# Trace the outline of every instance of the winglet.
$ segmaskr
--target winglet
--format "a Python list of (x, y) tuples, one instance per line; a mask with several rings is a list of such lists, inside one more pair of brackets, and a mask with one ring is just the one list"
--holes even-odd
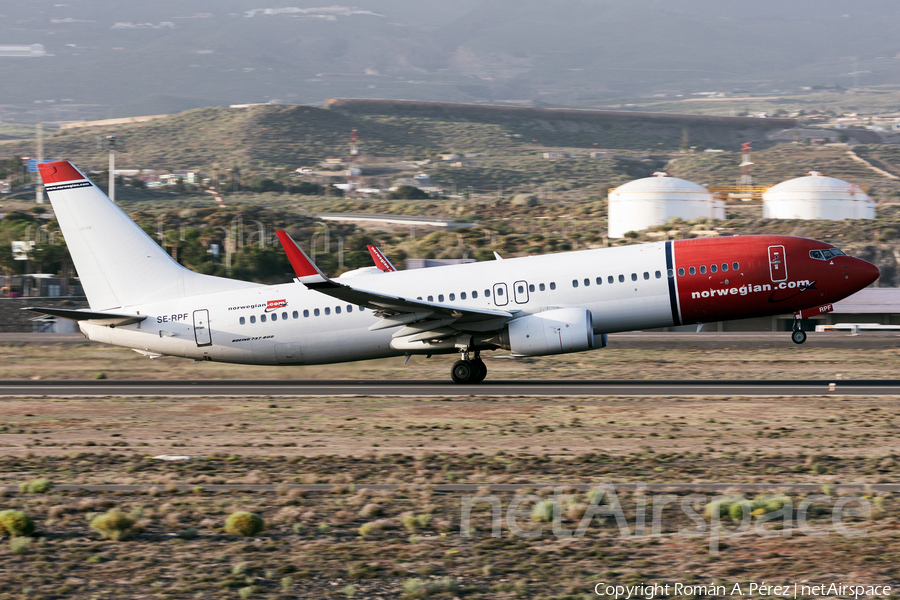
[(328, 282), (329, 280), (312, 262), (291, 237), (284, 230), (277, 230), (276, 233), (296, 274), (299, 281), (307, 285), (311, 284)]
[(383, 272), (395, 272), (397, 270), (390, 262), (380, 249), (373, 245), (367, 245), (367, 249), (372, 257), (376, 267)]

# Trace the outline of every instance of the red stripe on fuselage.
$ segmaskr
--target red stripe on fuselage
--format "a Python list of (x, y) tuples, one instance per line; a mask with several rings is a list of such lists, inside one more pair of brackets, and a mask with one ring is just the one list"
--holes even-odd
[[(809, 250), (830, 248), (830, 244), (810, 239), (786, 236), (737, 236), (729, 238), (700, 239), (674, 241), (673, 248), (681, 319), (685, 324), (791, 313), (803, 309), (838, 301), (872, 283), (878, 277), (878, 269), (866, 261), (848, 256), (839, 256), (827, 261), (812, 259)], [(717, 272), (711, 271), (714, 264)]]

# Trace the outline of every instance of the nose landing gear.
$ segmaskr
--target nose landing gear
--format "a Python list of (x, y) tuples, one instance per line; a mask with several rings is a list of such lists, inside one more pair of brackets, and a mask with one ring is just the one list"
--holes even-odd
[(800, 329), (801, 325), (801, 318), (799, 314), (795, 314), (795, 319), (793, 325), (793, 330), (791, 336), (792, 341), (796, 344), (802, 344), (806, 341), (807, 337), (806, 333)]
[(451, 377), (454, 382), (460, 384), (476, 384), (482, 382), (485, 378), (487, 374), (487, 368), (480, 356), (480, 352), (475, 351), (474, 358), (470, 360), (467, 352), (462, 352), (462, 358), (454, 363), (451, 369)]

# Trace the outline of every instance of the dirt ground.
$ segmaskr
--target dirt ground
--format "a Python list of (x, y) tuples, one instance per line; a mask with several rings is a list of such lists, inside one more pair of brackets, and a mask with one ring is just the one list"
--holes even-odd
[[(41, 599), (342, 598), (595, 599), (594, 585), (670, 585), (659, 597), (730, 597), (735, 583), (748, 595), (750, 584), (836, 583), (898, 586), (900, 503), (893, 492), (876, 492), (866, 484), (898, 483), (900, 399), (892, 397), (469, 397), (462, 398), (332, 397), (210, 397), (0, 398), (0, 484), (11, 486), (42, 478), (56, 484), (136, 484), (140, 491), (50, 491), (0, 493), (0, 510), (20, 510), (35, 520), (36, 532), (0, 543), (0, 600)], [(622, 351), (549, 359), (560, 376), (585, 377), (798, 377), (842, 373), (843, 378), (883, 377), (898, 365), (894, 350)], [(110, 378), (198, 377), (198, 370), (219, 377), (351, 377), (345, 366), (290, 369), (247, 368), (164, 359), (153, 362), (127, 351), (94, 346), (0, 346), (2, 378), (85, 378), (101, 372)], [(747, 515), (757, 528), (739, 537), (729, 511), (718, 530), (704, 511), (713, 497), (711, 484), (752, 484), (792, 503), (784, 520), (763, 524), (767, 513)], [(654, 496), (616, 488), (617, 498), (604, 500), (612, 515), (592, 518), (583, 537), (571, 536), (592, 497), (565, 485), (664, 484), (674, 502), (659, 513), (657, 533), (650, 525)], [(444, 378), (451, 359), (414, 359), (410, 367), (391, 360), (351, 365), (353, 377)], [(436, 492), (434, 484), (518, 484), (518, 492), (491, 492), (464, 523), (465, 494)], [(118, 510), (134, 523), (121, 541), (104, 540), (90, 524), (108, 510)], [(499, 378), (546, 376), (546, 361), (490, 360)], [(246, 538), (224, 531), (224, 520), (234, 511), (252, 511), (265, 521), (265, 529)], [(832, 486), (852, 483), (870, 511), (854, 513), (832, 507), (851, 500)], [(222, 483), (275, 485), (272, 491), (209, 491)], [(331, 491), (312, 493), (285, 487), (297, 483), (327, 483)], [(491, 498), (503, 515), (500, 537), (492, 537)], [(724, 585), (728, 592), (674, 589), (674, 585)], [(855, 538), (837, 534), (835, 515), (858, 534)], [(371, 483), (400, 483), (399, 489), (379, 491), (363, 489)], [(558, 526), (544, 520), (551, 499), (558, 508)], [(797, 507), (814, 500), (818, 507), (804, 520)], [(162, 454), (194, 457), (183, 462), (153, 459)], [(521, 514), (510, 522), (510, 507), (521, 500)], [(791, 484), (814, 484), (818, 489), (799, 493)], [(694, 517), (675, 509), (680, 504), (694, 509)], [(769, 502), (744, 493), (745, 502)]]
[[(590, 352), (548, 357), (514, 359), (504, 352), (484, 354), (490, 379), (693, 379), (801, 379), (834, 377), (838, 374), (847, 379), (882, 379), (895, 377), (900, 371), (900, 348), (821, 348), (789, 345), (776, 348), (742, 349), (725, 348), (707, 349), (686, 347), (675, 350), (653, 350), (610, 347)], [(171, 357), (151, 359), (125, 349), (85, 342), (81, 344), (0, 344), (0, 379), (90, 379), (101, 375), (110, 379), (328, 379), (351, 378), (378, 379), (447, 379), (455, 356), (414, 357), (404, 366), (403, 357), (332, 365), (298, 366), (255, 366), (193, 361)]]

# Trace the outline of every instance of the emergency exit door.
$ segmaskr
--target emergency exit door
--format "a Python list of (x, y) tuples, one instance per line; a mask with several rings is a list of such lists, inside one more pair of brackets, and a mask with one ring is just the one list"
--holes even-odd
[(212, 345), (211, 334), (209, 326), (209, 317), (208, 310), (204, 309), (193, 311), (193, 319), (195, 339), (198, 347), (207, 346)]
[(779, 282), (787, 280), (787, 271), (784, 246), (779, 245), (768, 247), (770, 275), (772, 282)]

